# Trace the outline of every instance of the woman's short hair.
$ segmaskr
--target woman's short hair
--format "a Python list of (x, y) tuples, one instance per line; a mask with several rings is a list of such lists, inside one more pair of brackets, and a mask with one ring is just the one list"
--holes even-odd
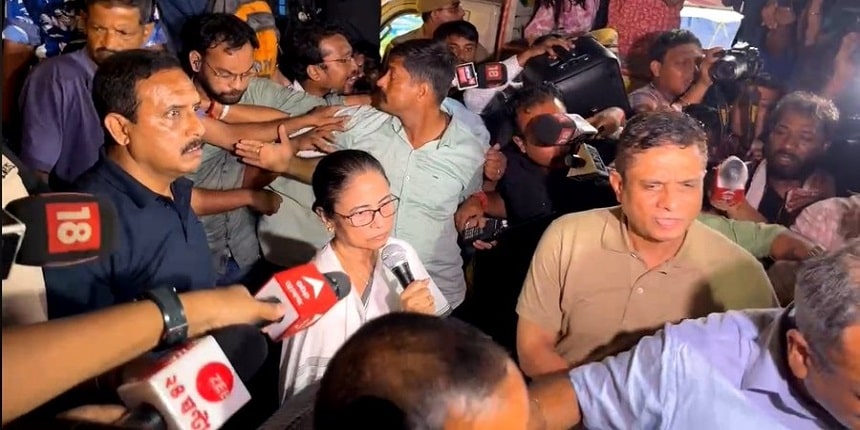
[(361, 173), (369, 171), (375, 171), (381, 174), (388, 181), (383, 168), (379, 161), (367, 152), (359, 150), (341, 150), (328, 155), (320, 160), (312, 176), (312, 187), (315, 198), (313, 210), (322, 210), (325, 215), (330, 216), (334, 214), (334, 205), (344, 188), (352, 178)]

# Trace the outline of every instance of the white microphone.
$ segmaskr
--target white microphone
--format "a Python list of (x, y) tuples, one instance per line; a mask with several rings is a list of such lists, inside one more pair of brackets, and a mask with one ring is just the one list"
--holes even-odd
[(381, 254), (383, 263), (395, 276), (404, 289), (415, 280), (409, 265), (407, 258), (407, 252), (405, 248), (392, 242), (384, 247)]
[(130, 411), (118, 424), (122, 427), (176, 430), (193, 430), (216, 429), (224, 425), (228, 419), (250, 400), (251, 396), (243, 382), (249, 380), (262, 367), (268, 352), (268, 346), (257, 328), (248, 324), (221, 329), (208, 336), (192, 341), (170, 353), (157, 362), (151, 371), (140, 379), (121, 385), (118, 390), (119, 396)]
[(347, 296), (350, 290), (350, 282), (348, 276), (342, 272), (333, 272), (322, 274), (313, 263), (308, 263), (275, 274), (260, 290), (255, 296), (258, 300), (282, 303), (286, 310), (284, 317), (279, 321), (265, 327), (263, 331), (274, 341), (282, 340), (310, 326), (335, 305), (340, 300)]

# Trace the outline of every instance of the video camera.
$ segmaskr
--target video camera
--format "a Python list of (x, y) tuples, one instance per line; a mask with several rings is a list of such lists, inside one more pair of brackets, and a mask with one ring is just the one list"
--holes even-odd
[(714, 81), (721, 82), (727, 82), (747, 80), (757, 78), (762, 70), (764, 64), (758, 49), (746, 44), (739, 44), (734, 47), (724, 51), (720, 54), (720, 58), (710, 67), (710, 76)]

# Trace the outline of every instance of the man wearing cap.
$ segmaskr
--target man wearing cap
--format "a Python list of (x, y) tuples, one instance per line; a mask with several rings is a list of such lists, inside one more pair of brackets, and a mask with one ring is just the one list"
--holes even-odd
[[(423, 25), (416, 29), (393, 39), (386, 49), (386, 57), (388, 52), (392, 47), (409, 40), (420, 39), (432, 39), (435, 31), (440, 25), (449, 22), (461, 20), (465, 19), (466, 11), (462, 8), (460, 0), (417, 0), (417, 9), (422, 14)], [(475, 52), (475, 58), (477, 62), (484, 61), (489, 58), (489, 53), (484, 46), (478, 43)]]
[(652, 333), (663, 324), (734, 309), (771, 307), (776, 305), (776, 298), (763, 268), (755, 258), (724, 236), (696, 220), (701, 208), (706, 160), (706, 136), (696, 121), (680, 112), (654, 112), (640, 114), (628, 122), (619, 140), (614, 169), (608, 178), (621, 206), (566, 215), (553, 222), (545, 232), (535, 252), (518, 303), (517, 350), (523, 372), (533, 377), (597, 360), (629, 348), (643, 336)]

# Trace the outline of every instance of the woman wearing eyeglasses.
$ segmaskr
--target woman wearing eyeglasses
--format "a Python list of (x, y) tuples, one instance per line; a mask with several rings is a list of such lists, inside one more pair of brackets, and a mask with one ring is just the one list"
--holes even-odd
[[(388, 180), (380, 163), (367, 152), (355, 150), (343, 150), (332, 153), (319, 161), (312, 178), (312, 186), (315, 197), (314, 209), (332, 235), (331, 241), (319, 251), (313, 261), (320, 272), (342, 271), (348, 275), (351, 282), (350, 294), (339, 302), (313, 325), (284, 342), (281, 369), (284, 386), (283, 398), (291, 396), (322, 377), (329, 360), (346, 339), (368, 320), (390, 312), (403, 311), (442, 315), (451, 310), (449, 305), (410, 245), (391, 236), (399, 199), (390, 191)], [(395, 277), (383, 264), (380, 255), (383, 247), (393, 243), (406, 249), (407, 260), (416, 281), (403, 289)]]

